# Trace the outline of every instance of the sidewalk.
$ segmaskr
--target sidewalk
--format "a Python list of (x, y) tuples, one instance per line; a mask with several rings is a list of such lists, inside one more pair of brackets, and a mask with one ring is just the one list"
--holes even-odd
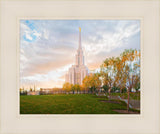
[[(140, 101), (138, 100), (129, 100), (129, 107), (132, 108), (139, 110), (140, 110)], [(128, 104), (128, 100), (127, 99), (123, 99), (119, 96), (118, 95), (119, 100), (121, 100), (125, 102), (127, 104)]]

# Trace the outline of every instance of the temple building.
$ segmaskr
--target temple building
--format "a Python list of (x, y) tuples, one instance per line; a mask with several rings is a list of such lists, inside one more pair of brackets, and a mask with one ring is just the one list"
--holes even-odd
[(65, 82), (68, 82), (74, 85), (74, 84), (78, 84), (81, 85), (84, 78), (86, 76), (89, 74), (87, 66), (85, 66), (84, 61), (84, 57), (82, 48), (81, 39), (81, 28), (79, 28), (79, 44), (77, 52), (75, 56), (76, 60), (75, 61), (75, 65), (72, 65), (71, 69), (70, 67), (68, 72), (65, 76)]

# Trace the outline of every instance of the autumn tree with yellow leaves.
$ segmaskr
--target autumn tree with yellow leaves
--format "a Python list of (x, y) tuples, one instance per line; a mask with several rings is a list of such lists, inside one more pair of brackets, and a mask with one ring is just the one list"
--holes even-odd
[(85, 77), (83, 80), (83, 87), (87, 88), (86, 89), (91, 91), (91, 93), (95, 93), (97, 88), (98, 90), (100, 88), (102, 83), (101, 82), (100, 78), (100, 74), (96, 73), (94, 74), (90, 74), (90, 75)]
[(116, 67), (115, 69), (116, 63), (116, 59), (113, 57), (109, 58), (107, 58), (101, 66), (101, 70), (100, 73), (102, 77), (103, 81), (103, 84), (107, 86), (109, 88), (108, 90), (109, 94), (110, 94), (113, 87), (115, 85), (116, 79), (115, 80), (116, 74), (116, 69), (115, 71)]
[(73, 85), (68, 82), (67, 82), (63, 84), (63, 90), (67, 92), (71, 91), (72, 86)]
[(126, 88), (128, 92), (128, 104), (127, 108), (129, 111), (129, 94), (132, 88), (136, 89), (140, 88), (140, 51), (135, 50), (131, 49), (127, 50), (126, 50), (118, 57), (107, 58), (101, 66), (101, 75), (103, 78), (103, 84), (108, 86), (109, 88), (109, 94), (114, 86), (121, 88), (120, 89), (121, 92), (122, 90), (122, 89)]

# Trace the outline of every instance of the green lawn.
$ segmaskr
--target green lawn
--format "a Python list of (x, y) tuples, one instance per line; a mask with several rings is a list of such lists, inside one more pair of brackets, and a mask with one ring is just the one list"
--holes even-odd
[(67, 95), (48, 95), (28, 96), (20, 96), (20, 114), (116, 114), (118, 113), (112, 110), (119, 109), (126, 109), (126, 105), (124, 102), (120, 101), (114, 101), (114, 103), (102, 102), (99, 100), (107, 100), (107, 98), (103, 96), (104, 97), (98, 97), (94, 95), (84, 94), (71, 94)]

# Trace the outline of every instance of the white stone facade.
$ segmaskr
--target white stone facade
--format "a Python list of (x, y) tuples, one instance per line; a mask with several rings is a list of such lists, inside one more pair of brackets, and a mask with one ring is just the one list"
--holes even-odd
[(81, 42), (81, 28), (79, 28), (79, 46), (77, 51), (76, 58), (75, 56), (76, 60), (75, 65), (72, 65), (71, 69), (70, 67), (68, 72), (65, 76), (65, 82), (68, 82), (74, 85), (74, 84), (78, 84), (81, 85), (84, 78), (86, 76), (89, 74), (87, 66), (85, 66), (84, 62), (84, 58)]

